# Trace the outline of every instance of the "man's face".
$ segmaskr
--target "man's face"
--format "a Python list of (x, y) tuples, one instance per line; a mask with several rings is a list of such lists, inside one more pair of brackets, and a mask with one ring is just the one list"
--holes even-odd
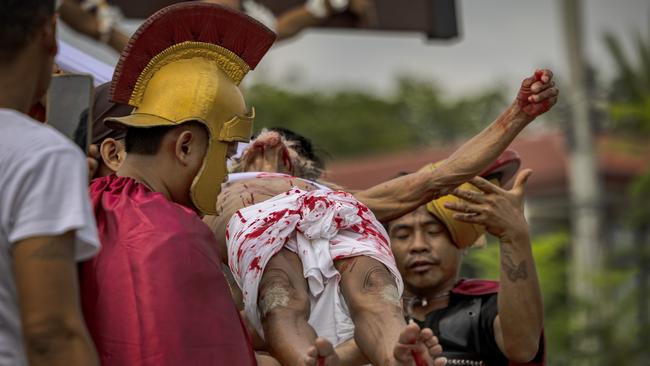
[(462, 251), (454, 245), (445, 226), (426, 210), (426, 206), (422, 205), (416, 210), (404, 216), (389, 223), (388, 228), (393, 253), (399, 270), (405, 283), (407, 290), (413, 293), (422, 295), (451, 286), (456, 282), (462, 256)]

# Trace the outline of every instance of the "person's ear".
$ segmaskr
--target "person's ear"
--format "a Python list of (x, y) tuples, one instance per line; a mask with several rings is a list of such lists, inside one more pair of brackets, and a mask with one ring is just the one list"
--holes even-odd
[(188, 165), (190, 162), (190, 157), (194, 152), (194, 148), (193, 144), (195, 137), (191, 130), (183, 130), (178, 136), (176, 140), (175, 149), (175, 154), (178, 161), (183, 165)]
[(104, 163), (111, 171), (116, 172), (122, 164), (126, 156), (125, 148), (123, 143), (112, 138), (106, 138), (100, 146), (100, 154), (102, 159)]

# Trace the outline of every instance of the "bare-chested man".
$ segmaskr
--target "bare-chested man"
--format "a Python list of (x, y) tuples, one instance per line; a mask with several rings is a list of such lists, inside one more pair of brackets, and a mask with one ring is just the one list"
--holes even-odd
[[(205, 218), (220, 242), (222, 257), (227, 256), (235, 278), (243, 291), (246, 316), (258, 333), (265, 338), (270, 353), (284, 364), (315, 365), (318, 359), (324, 359), (327, 364), (338, 364), (339, 358), (332, 346), (353, 337), (360, 350), (375, 365), (434, 363), (434, 358), (440, 349), (431, 331), (404, 322), (399, 302), (402, 286), (401, 277), (397, 274), (385, 231), (380, 223), (396, 218), (437, 197), (445, 194), (482, 171), (502, 152), (525, 126), (555, 105), (558, 93), (549, 70), (541, 70), (524, 80), (515, 101), (493, 123), (466, 143), (434, 170), (424, 170), (394, 179), (353, 195), (340, 191), (331, 191), (315, 182), (293, 177), (310, 172), (310, 162), (277, 133), (264, 134), (252, 143), (243, 156), (239, 167), (240, 171), (289, 173), (285, 175), (252, 173), (231, 177), (231, 181), (224, 186), (217, 210), (219, 215)], [(445, 361), (438, 358), (434, 364), (441, 364)]]

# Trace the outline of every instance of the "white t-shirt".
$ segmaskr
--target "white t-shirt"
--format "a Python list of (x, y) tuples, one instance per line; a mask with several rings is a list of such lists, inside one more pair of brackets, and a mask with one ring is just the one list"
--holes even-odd
[(90, 257), (98, 251), (99, 245), (96, 226), (89, 199), (86, 160), (79, 148), (57, 131), (50, 127), (37, 122), (25, 115), (13, 110), (0, 109), (0, 365), (27, 365), (23, 347), (18, 303), (13, 271), (12, 251), (15, 244), (21, 240), (36, 236), (58, 235), (76, 229), (76, 257), (79, 261)]

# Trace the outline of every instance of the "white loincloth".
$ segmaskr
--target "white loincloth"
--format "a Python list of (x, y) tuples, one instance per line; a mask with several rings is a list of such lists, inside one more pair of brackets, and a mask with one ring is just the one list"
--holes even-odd
[(243, 292), (246, 316), (258, 333), (264, 338), (257, 302), (259, 281), (270, 258), (285, 247), (298, 255), (303, 265), (303, 273), (308, 282), (311, 307), (309, 322), (319, 336), (323, 337), (336, 345), (353, 337), (354, 327), (346, 304), (339, 289), (340, 275), (333, 264), (334, 260), (363, 255), (375, 259), (384, 264), (394, 276), (400, 298), (403, 290), (403, 284), (390, 248), (387, 233), (368, 208), (359, 202), (350, 193), (327, 190), (304, 191), (294, 188), (263, 202), (239, 210), (229, 221), (226, 234), (227, 238), (229, 265), (236, 280)]

